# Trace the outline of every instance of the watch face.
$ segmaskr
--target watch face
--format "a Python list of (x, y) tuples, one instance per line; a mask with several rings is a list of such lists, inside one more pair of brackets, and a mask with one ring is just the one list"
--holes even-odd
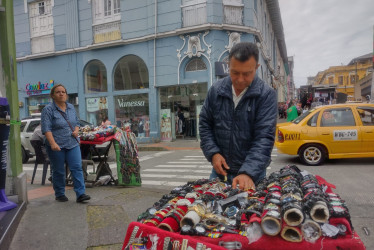
[(151, 208), (148, 210), (149, 214), (153, 215), (158, 211), (156, 209), (152, 207), (153, 208)]
[(196, 232), (200, 234), (204, 234), (206, 231), (206, 230), (203, 226), (199, 225), (198, 224), (195, 228)]
[(187, 232), (188, 234), (191, 230), (193, 228), (189, 225), (184, 225), (183, 227), (182, 225), (181, 231), (186, 234)]
[(229, 221), (229, 225), (231, 225), (235, 226), (236, 224), (236, 220), (234, 219), (230, 219)]

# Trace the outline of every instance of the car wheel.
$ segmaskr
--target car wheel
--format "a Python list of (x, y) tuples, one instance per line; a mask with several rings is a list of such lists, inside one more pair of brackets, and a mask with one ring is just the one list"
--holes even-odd
[(24, 148), (23, 146), (22, 148), (22, 163), (24, 164), (28, 162), (29, 158), (29, 156), (27, 154), (25, 149)]
[(321, 165), (325, 160), (327, 153), (324, 147), (318, 144), (309, 144), (302, 146), (302, 147), (299, 152), (299, 157), (302, 162), (303, 163), (307, 165), (314, 166)]

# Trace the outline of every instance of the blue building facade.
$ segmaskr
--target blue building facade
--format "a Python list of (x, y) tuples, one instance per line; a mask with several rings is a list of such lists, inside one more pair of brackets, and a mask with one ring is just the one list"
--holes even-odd
[(139, 0), (135, 1), (127, 0), (46, 0), (42, 1), (14, 0), (14, 7), (20, 112), (21, 118), (40, 111), (50, 101), (49, 90), (56, 83), (61, 83), (67, 88), (70, 103), (74, 104), (81, 118), (95, 125), (99, 125), (102, 119), (107, 116), (112, 123), (121, 126), (129, 127), (138, 135), (138, 141), (148, 141), (171, 140), (177, 138), (198, 138), (198, 116), (208, 90), (217, 79), (228, 74), (228, 53), (234, 44), (241, 41), (256, 42), (260, 50), (260, 67), (257, 74), (269, 84), (281, 92), (282, 76), (286, 75), (287, 65), (287, 54), (285, 45), (278, 1), (252, 0), (248, 1), (238, 0)]

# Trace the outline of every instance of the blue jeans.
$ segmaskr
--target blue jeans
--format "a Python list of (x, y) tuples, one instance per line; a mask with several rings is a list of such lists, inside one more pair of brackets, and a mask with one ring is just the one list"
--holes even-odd
[(55, 196), (58, 197), (65, 195), (65, 185), (66, 181), (65, 170), (65, 162), (67, 163), (73, 178), (74, 188), (77, 197), (85, 193), (85, 186), (83, 174), (82, 165), (81, 154), (79, 145), (71, 149), (66, 149), (62, 148), (61, 151), (53, 151), (50, 146), (46, 146), (52, 169), (53, 169), (52, 174), (53, 187), (55, 192)]
[[(210, 180), (214, 179), (218, 177), (223, 181), (224, 180), (224, 176), (217, 173), (213, 167), (209, 179)], [(237, 175), (237, 174), (228, 173), (227, 176), (227, 182), (231, 185), (233, 180)], [(260, 177), (255, 183), (256, 186), (260, 181), (264, 179), (266, 175), (266, 171), (264, 171), (262, 175)]]

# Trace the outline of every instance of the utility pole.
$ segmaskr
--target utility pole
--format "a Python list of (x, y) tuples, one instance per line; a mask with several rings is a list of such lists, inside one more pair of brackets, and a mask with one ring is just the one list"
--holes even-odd
[(370, 103), (374, 103), (374, 25), (373, 28), (373, 56), (372, 54), (373, 63), (372, 61), (373, 65), (372, 78), (371, 88)]
[(10, 132), (8, 150), (10, 153), (10, 164), (12, 176), (15, 183), (16, 189), (19, 193), (21, 200), (25, 198), (23, 193), (26, 189), (25, 185), (23, 191), (22, 184), (26, 185), (26, 179), (19, 179), (22, 172), (21, 147), (20, 136), (20, 125), (18, 101), (19, 103), (18, 94), (17, 72), (16, 57), (14, 25), (13, 0), (0, 0), (0, 66), (1, 74), (0, 84), (5, 90), (4, 97), (7, 97), (10, 107)]

